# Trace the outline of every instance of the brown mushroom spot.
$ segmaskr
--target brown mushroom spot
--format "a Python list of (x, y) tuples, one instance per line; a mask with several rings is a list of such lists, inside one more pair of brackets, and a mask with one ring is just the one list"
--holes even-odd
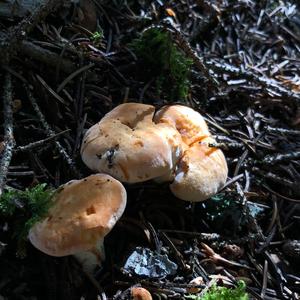
[(137, 141), (133, 144), (136, 146), (143, 147), (144, 145), (144, 143), (140, 140)]
[(91, 215), (96, 213), (96, 210), (94, 206), (93, 205), (91, 206), (90, 207), (86, 209), (86, 213), (87, 215)]

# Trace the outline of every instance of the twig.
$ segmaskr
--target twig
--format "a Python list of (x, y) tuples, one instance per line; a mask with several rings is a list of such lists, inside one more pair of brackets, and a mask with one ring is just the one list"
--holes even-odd
[(203, 246), (203, 251), (207, 256), (210, 259), (215, 263), (217, 264), (219, 263), (232, 267), (236, 267), (243, 268), (251, 270), (252, 268), (247, 265), (238, 263), (237, 262), (226, 259), (217, 253), (210, 247), (206, 244), (202, 242), (201, 243), (202, 248)]
[(57, 89), (57, 93), (59, 93), (72, 79), (81, 73), (88, 70), (89, 69), (95, 66), (95, 65), (96, 64), (92, 63), (88, 65), (86, 65), (80, 68), (71, 74), (66, 78), (64, 80), (59, 86)]
[(34, 148), (42, 146), (47, 143), (47, 142), (56, 140), (57, 138), (66, 133), (70, 131), (70, 129), (68, 129), (61, 132), (44, 139), (34, 142), (28, 144), (23, 146), (19, 146), (14, 150), (17, 152), (21, 152), (28, 151)]
[[(32, 105), (34, 110), (38, 116), (49, 137), (57, 136), (56, 135), (56, 134), (51, 128), (47, 122), (39, 107), (28, 86), (24, 84), (24, 87), (26, 91), (28, 97)], [(65, 160), (70, 167), (75, 176), (79, 178), (82, 177), (80, 173), (77, 169), (72, 159), (61, 144), (57, 141), (55, 141), (56, 146), (59, 152)]]
[(265, 298), (266, 291), (267, 287), (268, 275), (268, 262), (266, 259), (264, 263), (263, 278), (263, 282), (262, 287), (261, 294), (260, 294), (263, 299)]
[(244, 177), (244, 174), (240, 174), (236, 176), (234, 176), (234, 177), (230, 179), (231, 178), (227, 178), (229, 179), (224, 185), (220, 191), (222, 191), (226, 188), (239, 180)]
[(37, 79), (49, 94), (57, 100), (62, 104), (66, 106), (68, 106), (67, 102), (54, 91), (45, 81), (42, 77), (37, 74), (36, 73), (36, 77)]
[(286, 161), (295, 160), (300, 159), (300, 151), (296, 151), (289, 153), (285, 154), (267, 155), (262, 161), (263, 164), (268, 165), (272, 165), (275, 163)]
[(161, 232), (161, 236), (165, 241), (168, 245), (175, 256), (177, 260), (177, 261), (180, 266), (182, 270), (187, 270), (187, 266), (185, 265), (183, 256), (182, 255), (175, 246), (170, 239), (166, 234), (167, 233)]
[(13, 122), (12, 99), (12, 82), (10, 73), (6, 73), (4, 86), (3, 99), (4, 126), (4, 148), (0, 164), (0, 196), (1, 196), (6, 179), (10, 162), (11, 160), (15, 143), (13, 133)]
[[(206, 143), (208, 147), (217, 148), (218, 148), (225, 151), (232, 150), (234, 150), (244, 148), (244, 144), (235, 142), (229, 143), (220, 143), (214, 142), (216, 143)], [(205, 144), (205, 142), (202, 142), (202, 144)]]
[(300, 136), (300, 131), (298, 130), (293, 130), (281, 128), (276, 128), (269, 126), (267, 126), (266, 129), (268, 132), (273, 133), (285, 135)]
[(261, 185), (271, 193), (285, 200), (293, 202), (298, 203), (300, 204), (300, 199), (295, 199), (284, 196), (276, 192), (269, 187), (265, 184)]

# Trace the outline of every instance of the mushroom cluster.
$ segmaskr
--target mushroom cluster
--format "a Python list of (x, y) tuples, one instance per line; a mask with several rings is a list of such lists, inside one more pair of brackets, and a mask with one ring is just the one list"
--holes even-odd
[(105, 259), (103, 240), (124, 212), (126, 204), (126, 191), (121, 182), (134, 183), (153, 179), (159, 182), (170, 182), (170, 188), (174, 195), (183, 200), (196, 202), (204, 200), (215, 194), (225, 183), (227, 176), (227, 166), (225, 158), (221, 150), (208, 146), (215, 141), (209, 131), (205, 121), (199, 113), (190, 108), (180, 105), (165, 106), (156, 112), (154, 106), (136, 103), (125, 103), (118, 106), (106, 115), (86, 132), (81, 148), (82, 161), (92, 170), (98, 173), (80, 180), (73, 180), (61, 186), (51, 198), (51, 206), (46, 216), (32, 227), (29, 233), (29, 239), (34, 246), (45, 253), (54, 256), (74, 255), (82, 264), (84, 269), (90, 273)]
[(161, 182), (166, 181), (171, 182), (170, 188), (174, 195), (183, 200), (197, 202), (207, 199), (216, 193), (225, 183), (228, 171), (225, 158), (221, 150), (211, 146), (215, 141), (211, 135), (204, 119), (199, 113), (188, 107), (180, 105), (165, 106), (156, 112), (154, 106), (137, 103), (125, 103), (118, 106), (102, 118), (100, 122), (91, 127), (84, 136), (81, 151), (83, 161), (93, 171), (107, 173), (123, 182), (134, 183), (154, 179)]

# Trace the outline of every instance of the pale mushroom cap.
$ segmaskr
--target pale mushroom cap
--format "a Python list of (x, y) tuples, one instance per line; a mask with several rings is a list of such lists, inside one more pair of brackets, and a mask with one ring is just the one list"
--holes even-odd
[(202, 115), (191, 108), (181, 105), (173, 105), (171, 106), (165, 106), (158, 111), (156, 113), (154, 117), (154, 123), (164, 123), (168, 124), (177, 129), (177, 130), (181, 135), (182, 141), (189, 146), (205, 137), (210, 135), (207, 125)]
[[(143, 104), (127, 103), (119, 106), (108, 114), (97, 124), (91, 127), (85, 135), (81, 149), (82, 160), (91, 169), (97, 172), (104, 172), (109, 174), (122, 181), (132, 183), (145, 181), (169, 173), (173, 168), (182, 153), (182, 142), (181, 137), (177, 131), (168, 124), (155, 124), (151, 121), (155, 110), (147, 104), (143, 109)], [(134, 120), (133, 115), (139, 116)], [(127, 113), (126, 107), (128, 107), (129, 112)], [(126, 119), (124, 115), (130, 116)], [(123, 116), (118, 116), (123, 112)], [(132, 109), (137, 106), (136, 110)]]
[(34, 246), (46, 254), (54, 256), (62, 256), (75, 254), (82, 251), (93, 250), (99, 240), (103, 240), (104, 236), (109, 232), (124, 212), (126, 204), (126, 190), (120, 182), (108, 175), (104, 174), (95, 174), (80, 180), (73, 180), (60, 187), (51, 199), (53, 203), (48, 212), (47, 216), (41, 221), (35, 224), (31, 229), (29, 233), (29, 239)]
[(188, 107), (180, 105), (174, 105), (170, 106), (166, 106), (161, 109), (155, 114), (154, 121), (158, 123), (168, 124), (175, 128), (180, 134), (185, 145), (182, 148), (184, 152), (176, 168), (174, 176), (164, 177), (158, 179), (162, 181), (175, 179), (170, 186), (170, 188), (174, 195), (181, 199), (194, 202), (203, 201), (216, 194), (226, 181), (228, 171), (226, 161), (222, 151), (216, 148), (210, 147), (206, 144), (215, 142), (210, 133), (207, 125), (201, 114)]
[(206, 200), (218, 192), (222, 188), (226, 181), (228, 170), (226, 161), (222, 151), (216, 148), (210, 147), (206, 144), (215, 142), (213, 138), (207, 137), (198, 143), (194, 143), (188, 150), (186, 150), (178, 165), (175, 178), (173, 182), (170, 186), (170, 188), (174, 195), (181, 199), (188, 201), (195, 202)]
[[(144, 104), (136, 103), (125, 103), (116, 107), (111, 111), (106, 114), (101, 120), (101, 122), (108, 121), (118, 121), (131, 129), (135, 128), (138, 124), (145, 123), (152, 123), (152, 119), (154, 114), (155, 109), (154, 106)], [(91, 141), (92, 143), (94, 139), (99, 137), (99, 131), (95, 130), (96, 124), (89, 129), (86, 133), (84, 137), (81, 149), (82, 153), (86, 148)]]

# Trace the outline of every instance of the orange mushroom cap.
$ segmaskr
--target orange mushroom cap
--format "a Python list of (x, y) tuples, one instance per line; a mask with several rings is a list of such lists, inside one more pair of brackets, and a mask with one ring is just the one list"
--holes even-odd
[(98, 123), (90, 128), (85, 135), (81, 149), (82, 158), (85, 164), (91, 169), (97, 172), (104, 172), (109, 174), (122, 181), (131, 183), (144, 181), (161, 176), (171, 171), (182, 153), (182, 141), (178, 132), (171, 126), (167, 124), (156, 124), (151, 121), (154, 115), (154, 106), (137, 103), (126, 103), (118, 106), (110, 112)]
[(122, 215), (126, 205), (126, 190), (120, 182), (108, 175), (104, 174), (95, 174), (80, 180), (73, 180), (60, 187), (51, 199), (52, 205), (44, 219), (36, 223), (31, 229), (29, 233), (29, 239), (34, 246), (46, 254), (54, 256), (63, 256), (75, 254), (79, 252), (93, 250), (96, 246), (98, 241), (104, 238)]
[(181, 199), (188, 201), (196, 202), (205, 200), (217, 193), (222, 187), (226, 181), (228, 170), (226, 160), (222, 151), (208, 145), (215, 142), (210, 133), (204, 119), (199, 113), (188, 107), (180, 105), (173, 106), (166, 106), (157, 112), (154, 118), (155, 122), (159, 123), (168, 124), (174, 127), (180, 134), (185, 145), (183, 146), (184, 152), (176, 166), (173, 178), (175, 180), (171, 183), (170, 188), (174, 195)]

